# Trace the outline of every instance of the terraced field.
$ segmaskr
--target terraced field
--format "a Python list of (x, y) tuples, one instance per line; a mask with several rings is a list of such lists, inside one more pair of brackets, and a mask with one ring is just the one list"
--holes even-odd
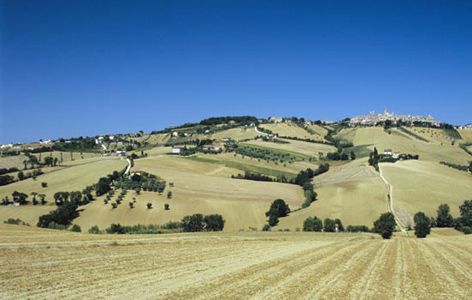
[(76, 234), (9, 225), (0, 225), (0, 254), (2, 266), (0, 273), (0, 299), (45, 298), (49, 299), (86, 298), (182, 299), (470, 299), (472, 295), (472, 240), (470, 236), (439, 234), (423, 240), (401, 237), (386, 241), (369, 234), (331, 234), (262, 232), (252, 233), (182, 234), (155, 236), (129, 236)]
[(275, 133), (279, 134), (281, 136), (288, 136), (305, 139), (307, 138), (312, 139), (322, 138), (318, 135), (313, 135), (311, 134), (303, 128), (297, 125), (293, 124), (281, 123), (277, 123), (279, 124), (263, 124), (259, 126), (262, 128), (268, 129)]
[[(343, 129), (336, 137), (346, 141), (353, 142), (355, 146), (354, 150), (366, 148), (372, 152), (375, 146), (380, 153), (387, 149), (391, 149), (395, 152), (415, 154), (419, 154), (420, 160), (439, 162), (442, 161), (464, 165), (468, 163), (472, 157), (459, 147), (458, 142), (453, 146), (449, 143), (442, 144), (438, 143), (426, 143), (396, 129), (392, 129), (389, 135), (383, 128), (375, 127), (370, 127), (366, 128)], [(363, 156), (368, 156), (369, 151), (362, 151)], [(361, 157), (360, 153), (357, 157)], [(348, 148), (348, 151), (352, 150)]]

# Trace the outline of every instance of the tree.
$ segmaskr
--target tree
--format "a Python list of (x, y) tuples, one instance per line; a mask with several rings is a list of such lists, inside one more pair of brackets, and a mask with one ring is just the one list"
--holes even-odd
[(39, 194), (38, 196), (40, 197), (41, 201), (41, 205), (45, 205), (47, 201), (45, 199), (46, 195), (44, 194)]
[(453, 227), (454, 225), (454, 220), (451, 214), (450, 213), (450, 208), (448, 204), (442, 204), (438, 207), (437, 214), (437, 220), (436, 218), (437, 227)]
[(36, 196), (39, 194), (36, 192), (32, 192), (31, 194), (33, 198), (33, 205), (37, 205), (38, 203), (37, 199), (36, 201)]
[(164, 206), (165, 210), (170, 210), (170, 208), (169, 204), (165, 204)]
[(424, 238), (429, 234), (431, 230), (430, 227), (431, 221), (423, 212), (419, 212), (414, 215), (415, 229), (415, 235), (419, 238)]
[(131, 209), (134, 208), (134, 203), (133, 202), (129, 202), (129, 206)]
[(387, 213), (381, 214), (380, 218), (374, 222), (374, 232), (379, 234), (381, 235), (383, 239), (390, 239), (392, 235), (396, 225), (395, 219), (393, 214), (389, 212)]
[(196, 214), (189, 216), (185, 216), (182, 220), (182, 225), (184, 232), (196, 232), (203, 231), (204, 227), (204, 216), (201, 214)]
[(335, 221), (329, 218), (326, 218), (324, 221), (324, 231), (327, 232), (335, 232), (336, 225)]
[(351, 151), (350, 155), (351, 159), (351, 160), (355, 160), (356, 159), (356, 155), (355, 155), (354, 151)]
[(342, 223), (340, 219), (335, 219), (335, 227), (336, 225), (339, 232), (345, 231), (344, 230), (344, 228)]
[(266, 212), (266, 216), (270, 217), (272, 215), (276, 216), (277, 218), (279, 217), (283, 217), (287, 216), (290, 211), (290, 210), (289, 206), (285, 203), (285, 201), (281, 199), (276, 199), (278, 200), (274, 200), (268, 212)]
[(52, 157), (48, 156), (49, 157), (45, 157), (44, 162), (45, 165), (50, 165), (48, 166), (53, 167), (54, 161), (54, 159)]
[(271, 231), (271, 226), (267, 224), (265, 224), (262, 229), (262, 231)]
[(314, 217), (309, 217), (306, 219), (305, 220), (303, 226), (303, 231), (310, 231), (321, 232), (323, 228), (323, 224), (322, 220), (318, 218), (316, 216)]
[(147, 207), (148, 209), (152, 209), (152, 203), (147, 203)]
[(65, 226), (69, 225), (71, 221), (79, 216), (79, 214), (77, 211), (78, 205), (67, 201), (63, 205), (59, 206), (56, 210), (52, 211), (45, 215), (40, 216), (37, 226), (44, 228), (48, 228), (49, 224), (52, 223), (60, 224)]
[(470, 170), (468, 171), (472, 173), (472, 160), (469, 164), (468, 170)]
[(25, 179), (25, 176), (23, 172), (21, 171), (20, 171), (17, 176), (19, 177), (17, 178), (21, 181)]
[(459, 222), (461, 226), (466, 227), (472, 227), (472, 200), (468, 200), (464, 201), (463, 205), (459, 206), (459, 208), (461, 216), (459, 219)]
[(214, 215), (208, 215), (204, 217), (203, 221), (205, 224), (205, 230), (208, 231), (222, 231), (224, 227), (225, 221), (221, 215), (217, 214), (212, 214)]
[(277, 225), (279, 222), (279, 220), (277, 216), (275, 215), (270, 215), (269, 218), (268, 225), (272, 227)]

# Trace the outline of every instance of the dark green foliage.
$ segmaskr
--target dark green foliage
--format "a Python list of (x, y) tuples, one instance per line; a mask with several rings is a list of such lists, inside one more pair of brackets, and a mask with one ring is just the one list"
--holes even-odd
[(390, 239), (394, 231), (396, 224), (394, 216), (392, 213), (388, 212), (388, 213), (381, 214), (380, 218), (374, 222), (374, 227), (373, 231), (381, 235), (383, 239)]
[(290, 209), (283, 199), (278, 199), (273, 201), (270, 207), (269, 211), (266, 212), (266, 216), (270, 217), (271, 216), (276, 216), (277, 218), (286, 216), (290, 213)]
[(119, 224), (111, 224), (111, 226), (110, 227), (106, 229), (106, 232), (110, 234), (124, 234), (125, 232), (125, 230), (123, 226), (121, 226), (121, 224), (117, 223)]
[(257, 125), (259, 123), (257, 118), (253, 116), (238, 116), (230, 117), (232, 116), (228, 116), (224, 117), (213, 117), (206, 119), (202, 120), (199, 125), (216, 125), (226, 123), (230, 123), (228, 122), (233, 121), (241, 125), (249, 125), (253, 123)]
[(461, 217), (459, 218), (458, 219), (457, 226), (456, 224), (457, 229), (467, 234), (470, 234), (472, 230), (472, 200), (466, 200), (459, 208)]
[(348, 225), (346, 229), (347, 232), (368, 232), (370, 231), (368, 227), (364, 225)]
[(344, 228), (342, 223), (340, 219), (335, 219), (335, 226), (336, 226), (338, 231), (340, 232), (344, 231)]
[(103, 195), (109, 191), (110, 189), (110, 185), (112, 181), (109, 177), (101, 177), (95, 187), (97, 197)]
[(18, 168), (14, 167), (10, 168), (0, 168), (0, 175), (3, 175), (8, 173), (17, 172), (18, 170)]
[(275, 215), (270, 215), (269, 218), (268, 222), (269, 226), (274, 227), (272, 226), (276, 226), (279, 222), (279, 218)]
[(189, 216), (185, 216), (181, 221), (183, 229), (186, 232), (196, 232), (203, 231), (204, 229), (204, 224), (203, 222), (204, 218), (203, 214), (196, 214)]
[(462, 171), (467, 172), (471, 172), (472, 164), (472, 162), (469, 166), (465, 165), (461, 165), (445, 162), (441, 161), (440, 164), (448, 166), (448, 167), (456, 169)]
[(42, 182), (41, 184), (42, 188), (46, 188), (48, 186), (47, 182)]
[(0, 178), (0, 186), (6, 185), (13, 182), (14, 180), (14, 178), (12, 176), (8, 175), (1, 175)]
[(148, 209), (152, 209), (152, 203), (147, 203), (147, 207)]
[(12, 193), (13, 201), (19, 203), (20, 205), (24, 205), (28, 204), (27, 197), (28, 199), (28, 195), (24, 193), (15, 191)]
[(204, 217), (203, 221), (205, 224), (205, 231), (222, 231), (224, 227), (225, 221), (222, 216), (217, 214), (212, 214), (214, 215), (208, 215)]
[(265, 224), (262, 229), (262, 231), (271, 231), (271, 226), (267, 224)]
[(20, 225), (24, 225), (29, 226), (29, 224), (25, 223), (25, 222), (18, 218), (17, 219), (9, 218), (8, 220), (4, 221), (5, 224)]
[(309, 217), (306, 219), (305, 220), (303, 224), (303, 231), (310, 231), (321, 232), (323, 228), (323, 224), (322, 220), (318, 218), (316, 216), (314, 217)]
[(326, 218), (324, 221), (324, 231), (327, 232), (335, 232), (336, 230), (336, 225), (335, 221), (329, 218)]
[(415, 229), (415, 235), (419, 238), (424, 238), (429, 234), (430, 234), (431, 229), (430, 228), (431, 221), (423, 212), (419, 212), (414, 215)]
[(79, 225), (75, 224), (71, 227), (71, 228), (70, 230), (74, 232), (81, 232), (81, 229)]
[(450, 213), (450, 208), (448, 204), (441, 204), (438, 208), (437, 213), (437, 217), (436, 221), (437, 227), (453, 227), (454, 225), (454, 220), (451, 214)]
[(169, 204), (165, 204), (164, 206), (165, 210), (170, 210), (170, 205)]
[(88, 231), (88, 233), (95, 234), (100, 234), (101, 232), (98, 226), (96, 225), (92, 226)]
[(69, 226), (72, 220), (79, 216), (77, 209), (78, 205), (67, 201), (65, 202), (55, 210), (50, 212), (47, 214), (40, 216), (37, 226), (43, 228), (47, 228), (51, 222), (62, 225)]

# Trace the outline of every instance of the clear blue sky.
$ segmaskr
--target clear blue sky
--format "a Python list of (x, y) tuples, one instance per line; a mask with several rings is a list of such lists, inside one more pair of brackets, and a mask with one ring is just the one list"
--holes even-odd
[(472, 123), (472, 1), (257, 1), (197, 0), (113, 1), (81, 0), (52, 1), (40, 0), (0, 0), (2, 4), (0, 20), (0, 61), (0, 143), (21, 142), (52, 138), (93, 135), (103, 133), (149, 131), (220, 115), (295, 116), (316, 119), (340, 119), (386, 108), (397, 113), (432, 115), (441, 120), (455, 124)]

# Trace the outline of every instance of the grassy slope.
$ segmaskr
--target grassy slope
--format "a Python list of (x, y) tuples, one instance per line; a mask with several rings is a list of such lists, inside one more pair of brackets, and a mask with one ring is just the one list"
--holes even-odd
[(19, 169), (20, 170), (22, 170), (24, 167), (23, 161), (28, 159), (27, 158), (27, 157), (23, 155), (16, 155), (18, 156), (14, 156), (0, 157), (0, 168), (11, 168), (15, 167)]
[(393, 187), (394, 207), (403, 210), (412, 215), (421, 210), (429, 216), (436, 216), (436, 211), (438, 206), (443, 203), (449, 204), (454, 217), (458, 217), (459, 213), (458, 206), (462, 204), (464, 200), (472, 198), (472, 175), (441, 165), (435, 163), (418, 161), (406, 161), (393, 164), (384, 163), (380, 165), (387, 180)]
[(284, 140), (290, 143), (286, 144), (275, 143), (260, 141), (249, 141), (245, 143), (245, 144), (275, 149), (294, 153), (298, 153), (307, 157), (311, 156), (317, 158), (319, 152), (325, 153), (336, 151), (336, 148), (332, 146), (323, 144), (305, 142), (301, 141), (289, 140)]
[[(136, 165), (134, 169), (156, 174), (169, 182), (175, 182), (175, 188), (166, 187), (166, 192), (170, 190), (173, 192), (173, 199), (169, 200), (155, 193), (144, 193), (138, 196), (131, 192), (120, 206), (116, 210), (112, 210), (111, 205), (104, 205), (102, 201), (96, 201), (84, 207), (85, 209), (75, 222), (85, 229), (97, 224), (102, 228), (108, 226), (112, 223), (131, 224), (147, 223), (160, 224), (170, 221), (180, 221), (183, 216), (195, 213), (209, 214), (214, 213), (222, 214), (226, 220), (225, 230), (247, 229), (249, 226), (261, 228), (266, 221), (265, 213), (274, 199), (283, 198), (293, 207), (299, 207), (303, 201), (302, 189), (295, 185), (239, 180), (229, 178), (231, 174), (236, 174), (240, 171), (226, 167), (222, 165), (205, 163), (177, 157), (164, 156), (134, 161)], [(128, 203), (133, 197), (137, 197), (137, 206), (133, 209), (129, 208)], [(149, 202), (153, 203), (154, 209), (148, 210), (145, 205)], [(164, 210), (164, 203), (169, 203), (171, 208), (168, 212)]]
[(355, 146), (364, 146), (372, 151), (376, 146), (380, 153), (385, 149), (391, 149), (403, 153), (418, 154), (421, 160), (438, 162), (443, 161), (459, 164), (466, 164), (472, 157), (466, 153), (456, 144), (455, 146), (447, 145), (442, 146), (437, 143), (426, 143), (404, 134), (394, 128), (391, 135), (387, 134), (381, 127), (369, 127), (367, 128), (345, 129), (340, 132), (337, 137), (354, 143)]
[(271, 130), (271, 131), (280, 135), (281, 136), (291, 136), (291, 137), (315, 139), (319, 138), (318, 134), (317, 136), (311, 134), (304, 129), (294, 124), (279, 123), (277, 124), (264, 124), (260, 125), (260, 127)]
[[(0, 187), (0, 199), (7, 196), (12, 200), (11, 194), (15, 191), (23, 192), (29, 195), (33, 192), (41, 193), (46, 195), (46, 199), (49, 203), (43, 206), (40, 205), (36, 206), (30, 205), (17, 207), (9, 206), (0, 206), (0, 222), (9, 218), (19, 218), (31, 224), (36, 224), (39, 216), (51, 210), (55, 209), (55, 205), (53, 205), (53, 194), (59, 191), (72, 191), (81, 190), (88, 185), (96, 183), (100, 177), (104, 176), (116, 170), (121, 170), (127, 165), (126, 161), (117, 159), (107, 160), (67, 168), (39, 176), (36, 181), (29, 179), (23, 181)], [(48, 188), (42, 188), (40, 182), (48, 182)], [(32, 200), (31, 196), (27, 199)]]

